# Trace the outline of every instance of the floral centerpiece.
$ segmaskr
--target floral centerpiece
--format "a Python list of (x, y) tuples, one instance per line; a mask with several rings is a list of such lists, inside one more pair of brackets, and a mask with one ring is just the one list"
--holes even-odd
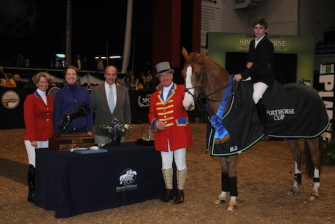
[(117, 118), (113, 118), (110, 125), (103, 125), (99, 126), (103, 134), (104, 135), (109, 137), (112, 145), (119, 145), (119, 144), (121, 140), (122, 136), (126, 136), (128, 134), (131, 127), (129, 124), (121, 124)]

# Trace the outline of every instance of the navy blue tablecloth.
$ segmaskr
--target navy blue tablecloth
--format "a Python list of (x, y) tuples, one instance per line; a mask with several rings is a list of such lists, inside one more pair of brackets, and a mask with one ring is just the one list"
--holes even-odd
[(108, 151), (106, 153), (84, 154), (79, 154), (66, 151), (54, 151), (47, 149), (36, 149), (35, 205), (48, 210), (55, 210), (55, 216), (58, 218), (65, 218), (84, 213), (108, 209), (140, 202), (151, 199), (156, 199), (162, 197), (165, 191), (165, 186), (161, 171), (161, 160), (160, 153), (154, 150), (154, 146), (143, 146), (137, 145), (133, 142), (125, 142), (117, 146), (113, 146), (107, 147)]

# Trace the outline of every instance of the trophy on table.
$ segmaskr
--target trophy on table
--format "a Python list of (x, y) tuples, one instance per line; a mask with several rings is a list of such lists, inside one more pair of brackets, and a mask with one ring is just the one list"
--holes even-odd
[(74, 110), (63, 115), (58, 125), (58, 127), (60, 130), (60, 134), (56, 134), (51, 137), (49, 141), (49, 148), (53, 150), (59, 151), (70, 150), (68, 149), (79, 148), (86, 148), (91, 146), (94, 145), (94, 137), (90, 135), (85, 133), (81, 134), (64, 134), (65, 131), (68, 126), (72, 121), (73, 120), (78, 118), (87, 116), (90, 112), (90, 105), (86, 103), (83, 103)]

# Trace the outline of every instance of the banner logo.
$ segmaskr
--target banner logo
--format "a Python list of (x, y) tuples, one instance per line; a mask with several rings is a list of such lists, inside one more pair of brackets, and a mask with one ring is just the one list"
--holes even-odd
[(7, 91), (3, 94), (2, 99), (2, 103), (5, 107), (9, 109), (13, 109), (17, 107), (20, 101), (19, 95), (14, 91), (10, 91), (12, 90), (8, 91)]
[(148, 95), (144, 96), (139, 95), (137, 100), (139, 107), (150, 107), (150, 95), (152, 94), (146, 94)]

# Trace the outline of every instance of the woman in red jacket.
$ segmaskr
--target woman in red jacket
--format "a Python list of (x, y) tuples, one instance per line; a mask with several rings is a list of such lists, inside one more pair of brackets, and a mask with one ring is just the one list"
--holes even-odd
[(34, 190), (35, 168), (35, 148), (47, 148), (49, 145), (49, 138), (54, 134), (53, 123), (54, 100), (52, 96), (51, 96), (46, 93), (50, 80), (50, 75), (45, 72), (41, 72), (36, 75), (34, 81), (37, 87), (37, 89), (34, 93), (27, 96), (24, 105), (24, 118), (26, 129), (23, 138), (27, 152), (29, 161), (28, 180), (29, 191), (28, 196), (28, 201), (34, 202)]

